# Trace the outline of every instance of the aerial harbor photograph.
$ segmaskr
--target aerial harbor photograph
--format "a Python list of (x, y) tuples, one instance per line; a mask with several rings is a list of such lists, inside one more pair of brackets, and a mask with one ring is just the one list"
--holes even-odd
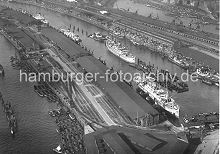
[(0, 0), (0, 154), (144, 154), (219, 154), (219, 15), (219, 0)]

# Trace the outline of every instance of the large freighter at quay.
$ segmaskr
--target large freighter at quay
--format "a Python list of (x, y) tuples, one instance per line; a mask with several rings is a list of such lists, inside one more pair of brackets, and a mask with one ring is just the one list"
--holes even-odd
[(150, 81), (151, 79), (150, 77), (147, 81), (147, 79), (143, 81), (141, 78), (141, 77), (138, 76), (134, 79), (138, 85), (139, 88), (149, 95), (149, 97), (153, 100), (156, 105), (158, 105), (170, 113), (174, 115), (178, 118), (179, 118), (179, 113), (180, 109), (179, 105), (175, 103), (175, 101), (171, 96), (170, 98), (169, 93), (168, 91), (161, 88), (157, 83)]
[(106, 41), (106, 46), (109, 51), (123, 60), (129, 63), (135, 63), (136, 61), (135, 62), (135, 57), (130, 53), (129, 52), (123, 45), (122, 47), (120, 43), (116, 43), (116, 42), (109, 39), (107, 40)]

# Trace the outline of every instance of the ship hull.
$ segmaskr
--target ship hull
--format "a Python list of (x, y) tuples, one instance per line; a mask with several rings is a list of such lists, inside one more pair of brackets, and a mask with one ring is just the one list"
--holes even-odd
[(147, 90), (142, 86), (139, 84), (138, 83), (138, 87), (147, 94), (148, 94), (150, 98), (154, 103), (156, 105), (158, 105), (168, 112), (173, 115), (177, 118), (179, 118), (179, 108), (177, 109), (171, 109), (165, 106), (164, 103), (157, 101), (157, 100), (153, 94), (151, 94), (153, 93)]
[(109, 41), (108, 39), (106, 42), (106, 46), (109, 52), (110, 52), (116, 56), (120, 58), (126, 62), (131, 63), (135, 63), (135, 61), (136, 63), (135, 58), (131, 58), (124, 56), (118, 51), (117, 50), (112, 48), (111, 46), (110, 48)]

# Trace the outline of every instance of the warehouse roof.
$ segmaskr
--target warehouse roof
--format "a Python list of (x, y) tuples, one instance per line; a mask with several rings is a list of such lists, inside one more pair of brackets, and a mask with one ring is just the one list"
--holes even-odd
[(104, 89), (105, 93), (115, 102), (133, 119), (134, 119), (138, 116), (143, 116), (147, 113), (149, 113), (155, 115), (159, 113), (139, 95), (130, 87), (125, 83), (120, 81), (114, 82), (106, 79), (105, 73), (108, 68), (97, 59), (91, 56), (85, 56), (77, 59), (77, 62), (88, 72), (95, 73), (99, 72), (100, 74), (99, 73), (100, 76), (96, 82), (100, 87)]
[(174, 154), (179, 153), (179, 154), (183, 153), (188, 143), (188, 141), (186, 141), (177, 137), (174, 133), (156, 130), (142, 130), (134, 128), (123, 127), (113, 126), (108, 127), (110, 128), (104, 129), (100, 129), (95, 132), (85, 135), (85, 144), (86, 148), (89, 153), (93, 154), (101, 152), (108, 154), (112, 153), (121, 154), (128, 154), (126, 153), (133, 154), (152, 154), (165, 153)]

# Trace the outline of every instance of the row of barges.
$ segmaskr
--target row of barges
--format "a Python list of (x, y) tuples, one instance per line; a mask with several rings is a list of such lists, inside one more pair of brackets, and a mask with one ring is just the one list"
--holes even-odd
[(41, 83), (37, 85), (34, 85), (34, 91), (41, 97), (46, 97), (49, 103), (50, 102), (55, 102), (59, 101), (59, 98), (57, 96), (48, 85), (44, 83)]
[(10, 130), (10, 132), (13, 136), (17, 131), (17, 123), (14, 110), (13, 110), (10, 102), (9, 101), (5, 102), (5, 99), (4, 101), (3, 96), (1, 92), (0, 93), (0, 100), (2, 104), (3, 110), (6, 116), (6, 120), (7, 119)]

